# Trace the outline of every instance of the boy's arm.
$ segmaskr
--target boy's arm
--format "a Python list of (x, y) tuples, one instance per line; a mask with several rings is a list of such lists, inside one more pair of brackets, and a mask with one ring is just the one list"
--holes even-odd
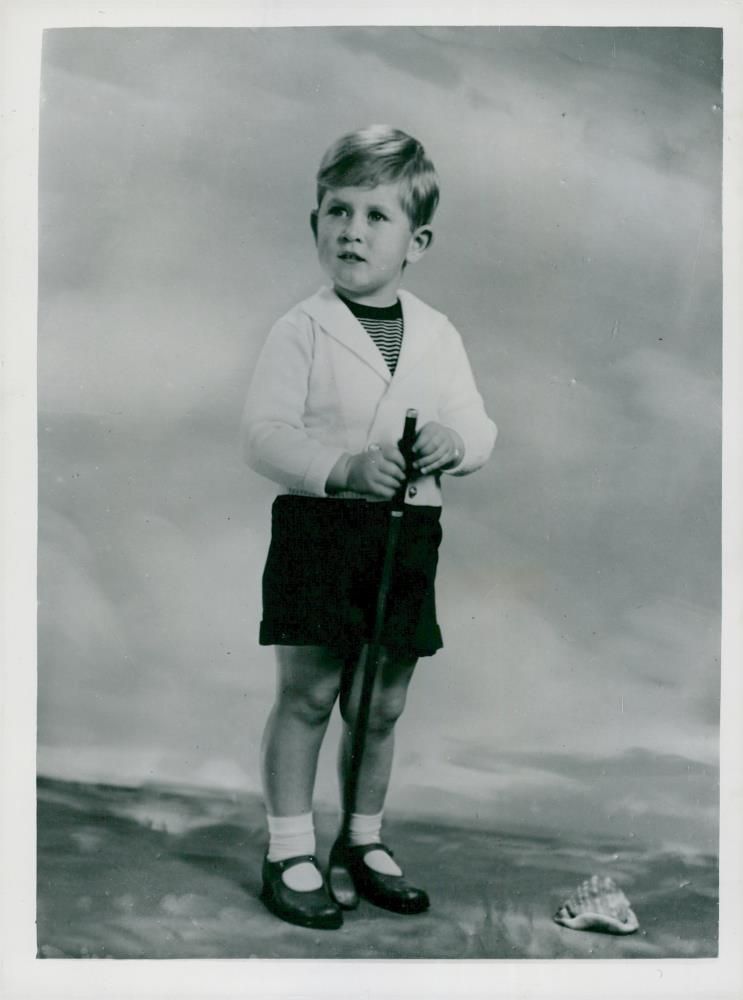
[(443, 471), (451, 475), (465, 475), (481, 467), (490, 456), (497, 436), (496, 424), (486, 414), (482, 397), (477, 388), (472, 371), (460, 334), (448, 323), (438, 356), (440, 383), (444, 388), (439, 414), (441, 423), (458, 434), (464, 445), (462, 460), (456, 465)]
[(244, 458), (254, 471), (288, 488), (324, 495), (329, 474), (344, 454), (343, 449), (324, 444), (308, 436), (303, 422), (312, 358), (312, 331), (301, 329), (289, 320), (281, 319), (272, 329), (259, 356), (249, 388), (242, 421), (242, 439)]

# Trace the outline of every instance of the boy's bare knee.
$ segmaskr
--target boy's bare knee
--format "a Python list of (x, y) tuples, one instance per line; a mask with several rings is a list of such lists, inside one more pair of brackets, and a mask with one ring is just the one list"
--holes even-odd
[(340, 680), (340, 666), (331, 655), (319, 648), (310, 647), (298, 648), (287, 647), (280, 651), (279, 662), (281, 667), (277, 694), (277, 710), (281, 713), (288, 714), (310, 726), (324, 725), (330, 716), (338, 695)]
[(381, 692), (379, 697), (372, 701), (369, 726), (370, 730), (382, 734), (386, 734), (392, 730), (403, 712), (406, 701), (406, 690), (394, 690)]
[[(383, 691), (375, 692), (370, 705), (368, 723), (368, 731), (377, 735), (385, 735), (391, 731), (402, 714), (406, 700), (406, 692), (397, 690)], [(358, 702), (355, 700), (342, 705), (342, 716), (344, 721), (349, 728), (353, 728), (356, 723), (358, 708)]]
[[(369, 711), (368, 730), (379, 736), (383, 736), (391, 731), (402, 714), (406, 703), (408, 687), (416, 663), (416, 659), (406, 660), (395, 660), (386, 649), (381, 649), (378, 667), (378, 673)], [(349, 728), (353, 728), (356, 722), (361, 684), (355, 684), (352, 693), (345, 691), (341, 698), (340, 705), (342, 718)]]
[(283, 689), (279, 695), (278, 703), (279, 711), (288, 713), (308, 725), (321, 725), (327, 722), (335, 703), (338, 691), (337, 686), (318, 686), (307, 688), (291, 686)]

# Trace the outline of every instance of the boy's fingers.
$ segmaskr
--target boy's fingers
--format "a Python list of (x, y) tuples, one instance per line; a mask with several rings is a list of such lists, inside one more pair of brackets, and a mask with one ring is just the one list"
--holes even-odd
[(404, 475), (405, 469), (405, 461), (403, 456), (398, 447), (392, 446), (385, 450), (384, 454), (386, 459), (394, 464)]
[(398, 488), (398, 484), (393, 480), (386, 478), (382, 479), (381, 477), (372, 483), (372, 494), (386, 498), (393, 497)]
[(418, 456), (415, 464), (418, 466), (424, 465), (443, 457), (446, 453), (448, 448), (447, 444), (434, 444), (429, 447), (422, 449)]
[(419, 433), (415, 441), (412, 449), (415, 454), (419, 454), (427, 448), (430, 444), (430, 431), (427, 424)]
[(366, 450), (373, 464), (381, 467), (384, 462), (393, 463), (404, 474), (406, 468), (404, 459), (398, 447), (391, 445), (382, 446), (376, 443), (373, 443), (368, 445)]
[(374, 476), (377, 481), (388, 483), (396, 487), (404, 478), (404, 472), (394, 463), (382, 457), (374, 466)]
[(416, 455), (419, 459), (429, 457), (448, 448), (449, 444), (448, 440), (438, 436), (432, 437), (421, 442), (420, 447), (416, 449)]
[(456, 452), (452, 450), (450, 446), (446, 445), (437, 449), (429, 455), (419, 460), (416, 464), (420, 471), (424, 474), (435, 470), (449, 464), (455, 456)]
[(403, 478), (403, 475), (397, 467), (390, 463), (386, 463), (378, 467), (378, 478), (394, 482), (398, 482)]
[(432, 439), (424, 442), (419, 450), (418, 455), (423, 456), (432, 454), (436, 451), (445, 446), (443, 441)]
[(395, 467), (390, 468), (392, 469), (385, 469), (384, 474), (388, 482), (395, 485), (395, 487), (401, 484), (405, 477), (401, 471)]
[(383, 471), (388, 474), (397, 474), (404, 475), (405, 465), (399, 452), (387, 450), (382, 450), (379, 445), (371, 445), (367, 448), (367, 452), (370, 464), (375, 468)]
[(435, 440), (445, 431), (443, 427), (435, 422), (428, 422), (419, 430), (414, 443), (414, 450), (424, 447), (430, 442)]

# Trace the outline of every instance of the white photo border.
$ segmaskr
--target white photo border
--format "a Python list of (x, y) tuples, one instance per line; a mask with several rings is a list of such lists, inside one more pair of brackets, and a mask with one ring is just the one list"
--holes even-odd
[[(2, 640), (2, 861), (0, 993), (6, 997), (258, 997), (375, 998), (534, 997), (673, 998), (708, 1000), (743, 996), (743, 965), (740, 948), (743, 902), (743, 873), (740, 862), (743, 740), (741, 663), (743, 531), (741, 472), (743, 454), (741, 252), (741, 170), (743, 7), (741, 0), (614, 2), (591, 0), (571, 2), (356, 2), (124, 2), (74, 3), (7, 0), (0, 6), (2, 59), (2, 222), (3, 238), (1, 358), (2, 559), (1, 616), (8, 626)], [(722, 641), (720, 954), (718, 959), (603, 961), (298, 961), (278, 960), (81, 962), (36, 958), (35, 908), (36, 576), (36, 355), (38, 122), (41, 34), (49, 27), (369, 25), (592, 25), (721, 27), (724, 33), (724, 240), (723, 600)]]

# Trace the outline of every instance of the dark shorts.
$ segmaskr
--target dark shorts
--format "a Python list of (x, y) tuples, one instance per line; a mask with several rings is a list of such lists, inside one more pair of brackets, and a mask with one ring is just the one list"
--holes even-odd
[[(260, 628), (260, 644), (319, 645), (335, 649), (345, 658), (357, 655), (360, 647), (371, 638), (390, 515), (388, 503), (281, 495), (273, 503), (271, 541), (263, 577), (263, 616)], [(405, 507), (388, 598), (382, 642), (392, 653), (405, 658), (431, 655), (443, 645), (436, 617), (434, 581), (441, 538), (440, 507)]]

